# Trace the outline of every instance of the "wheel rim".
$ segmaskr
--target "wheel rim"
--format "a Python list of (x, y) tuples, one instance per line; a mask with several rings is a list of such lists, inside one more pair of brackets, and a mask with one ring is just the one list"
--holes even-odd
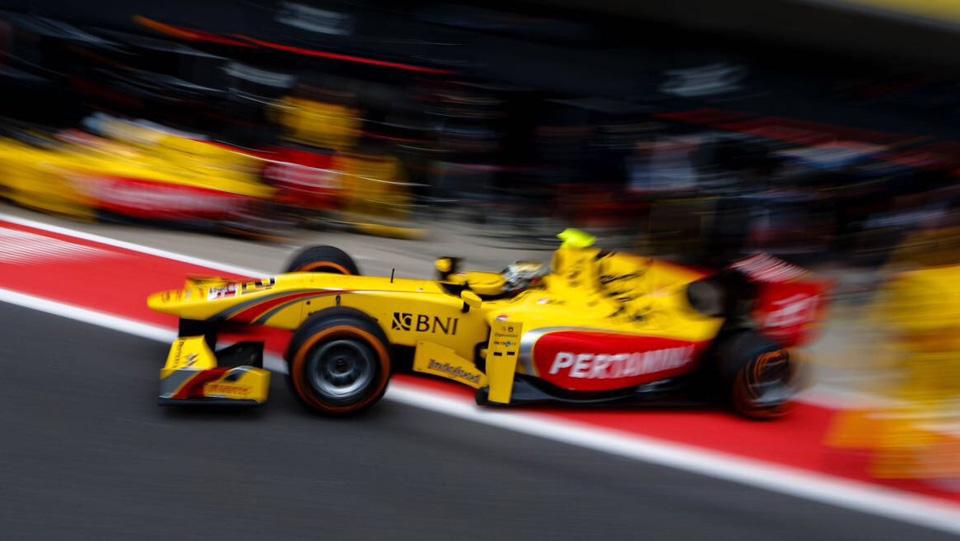
[(354, 340), (340, 339), (324, 343), (311, 352), (306, 365), (311, 387), (319, 394), (337, 401), (348, 401), (361, 394), (374, 378), (375, 372), (375, 363), (373, 353), (368, 346)]
[(745, 368), (741, 373), (741, 384), (737, 393), (739, 397), (738, 401), (742, 410), (756, 414), (770, 414), (774, 415), (780, 411), (792, 395), (794, 390), (791, 384), (793, 370), (790, 361), (790, 355), (785, 351), (779, 350), (760, 355), (750, 366)]

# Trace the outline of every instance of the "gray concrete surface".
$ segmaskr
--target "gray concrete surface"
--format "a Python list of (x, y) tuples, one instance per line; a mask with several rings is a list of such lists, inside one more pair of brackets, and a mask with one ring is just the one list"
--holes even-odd
[(433, 275), (433, 258), (450, 255), (463, 256), (466, 264), (480, 268), (499, 270), (507, 263), (520, 259), (549, 259), (550, 247), (538, 249), (519, 249), (504, 247), (508, 242), (478, 237), (475, 228), (458, 222), (430, 223), (428, 236), (423, 240), (401, 240), (337, 231), (295, 229), (290, 231), (287, 238), (279, 242), (259, 242), (198, 231), (180, 230), (154, 226), (81, 222), (0, 204), (0, 213), (87, 232), (203, 258), (266, 271), (280, 271), (291, 254), (301, 247), (312, 245), (333, 245), (345, 250), (357, 259), (364, 273), (388, 275), (394, 267), (399, 275), (414, 277), (428, 277)]
[(279, 378), (273, 382), (271, 402), (261, 411), (242, 413), (164, 410), (156, 405), (157, 376), (167, 345), (0, 303), (0, 364), (0, 540), (214, 539), (409, 539), (421, 541), (433, 539), (650, 539), (905, 540), (947, 539), (946, 535), (892, 521), (551, 442), (412, 408), (388, 400), (361, 417), (337, 421), (308, 414), (294, 401)]

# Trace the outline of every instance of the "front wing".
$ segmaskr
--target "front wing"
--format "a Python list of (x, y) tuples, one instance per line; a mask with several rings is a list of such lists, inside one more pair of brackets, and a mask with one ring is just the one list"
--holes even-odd
[(269, 390), (270, 373), (262, 368), (263, 344), (255, 342), (241, 342), (216, 352), (212, 350), (203, 336), (179, 337), (172, 345), (167, 361), (160, 374), (159, 404), (164, 405), (213, 405), (254, 406), (266, 402)]

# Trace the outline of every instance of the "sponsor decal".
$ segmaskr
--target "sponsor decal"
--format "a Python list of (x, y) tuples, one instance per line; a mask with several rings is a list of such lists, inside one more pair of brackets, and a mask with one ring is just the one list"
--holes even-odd
[(432, 316), (425, 314), (394, 312), (392, 322), (391, 329), (396, 330), (456, 336), (459, 318), (453, 317), (445, 317)]
[(188, 354), (185, 363), (185, 367), (191, 367), (195, 365), (198, 358), (198, 354)]
[(392, 330), (399, 330), (410, 331), (412, 324), (413, 314), (407, 313), (394, 312), (393, 316), (392, 325)]
[(183, 339), (179, 339), (175, 341), (174, 346), (175, 350), (173, 355), (174, 363), (174, 367), (180, 369), (183, 365), (181, 359), (182, 351), (184, 343)]
[(211, 287), (208, 291), (207, 300), (213, 300), (238, 296), (245, 293), (249, 293), (271, 289), (276, 283), (275, 278), (266, 278), (262, 279), (239, 283), (233, 282), (220, 287)]
[(787, 298), (775, 300), (771, 303), (772, 308), (766, 315), (764, 326), (772, 328), (780, 328), (801, 325), (812, 322), (816, 320), (819, 301), (818, 296), (812, 295), (797, 294)]
[(702, 352), (709, 344), (709, 340), (693, 341), (656, 336), (569, 329), (552, 331), (541, 334), (524, 335), (523, 341), (535, 340), (530, 348), (521, 350), (521, 354), (530, 357), (522, 359), (525, 363), (532, 361), (536, 373), (546, 381), (563, 389), (574, 391), (603, 391), (629, 388), (663, 379), (675, 377), (688, 373), (696, 368)]
[(242, 293), (246, 293), (265, 290), (272, 288), (276, 282), (275, 278), (271, 277), (252, 281), (244, 282), (241, 287)]
[(445, 373), (457, 379), (462, 379), (470, 382), (476, 385), (480, 385), (480, 378), (479, 374), (466, 371), (458, 366), (454, 366), (449, 363), (430, 359), (428, 365), (428, 369), (431, 370)]
[(580, 379), (618, 379), (655, 373), (683, 367), (693, 360), (694, 346), (689, 346), (628, 353), (578, 353), (561, 351), (556, 354), (549, 372), (552, 376), (564, 370), (569, 377)]
[(252, 390), (248, 387), (239, 385), (234, 385), (223, 383), (211, 383), (206, 385), (205, 392), (208, 395), (220, 395), (236, 397), (248, 396)]
[(240, 291), (240, 289), (236, 283), (231, 283), (221, 287), (211, 287), (208, 291), (207, 300), (213, 300), (231, 297), (238, 295)]

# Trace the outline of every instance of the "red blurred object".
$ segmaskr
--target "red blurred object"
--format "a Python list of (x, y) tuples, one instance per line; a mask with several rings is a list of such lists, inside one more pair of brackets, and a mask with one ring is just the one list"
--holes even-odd
[(313, 211), (334, 210), (340, 206), (343, 187), (341, 179), (342, 173), (333, 169), (334, 155), (295, 149), (277, 149), (265, 154), (270, 156), (262, 172), (263, 178), (270, 184), (277, 188), (276, 201), (286, 206)]
[[(210, 189), (130, 178), (116, 177), (99, 177), (86, 183), (84, 191), (93, 201), (94, 205), (101, 210), (129, 217), (154, 220), (188, 221), (193, 220), (218, 220), (232, 218), (242, 215), (244, 210), (253, 204), (257, 199), (253, 197)], [(78, 183), (82, 179), (74, 179)]]
[(762, 285), (754, 315), (761, 324), (763, 332), (787, 347), (795, 347), (811, 342), (816, 335), (817, 324), (820, 320), (826, 303), (826, 284), (813, 281), (792, 282), (767, 282)]
[(280, 147), (257, 150), (241, 148), (218, 142), (211, 142), (211, 144), (257, 158), (262, 161), (261, 176), (266, 183), (277, 189), (273, 202), (295, 209), (310, 211), (326, 211), (338, 209), (342, 200), (343, 186), (341, 179), (342, 172), (333, 169), (335, 153)]
[(759, 288), (758, 296), (753, 315), (764, 333), (785, 347), (795, 347), (809, 343), (815, 338), (818, 324), (824, 313), (829, 286), (826, 281), (811, 278), (807, 271), (770, 255), (760, 254), (735, 263), (731, 266), (746, 274)]

